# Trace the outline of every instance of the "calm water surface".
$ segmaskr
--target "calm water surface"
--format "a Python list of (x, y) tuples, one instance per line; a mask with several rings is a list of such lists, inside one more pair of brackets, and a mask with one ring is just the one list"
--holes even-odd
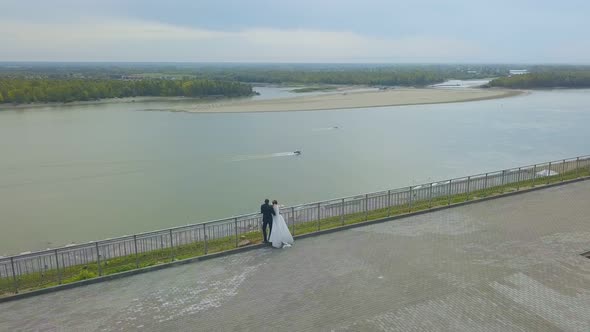
[[(0, 114), (0, 255), (112, 237), (256, 211), (263, 198), (276, 198), (283, 204), (289, 205), (385, 189), (590, 153), (590, 90), (561, 90), (557, 91), (540, 91), (517, 97), (476, 102), (419, 106), (390, 107), (318, 112), (228, 114), (196, 114), (173, 112), (146, 112), (141, 110), (171, 107), (163, 102), (66, 106), (12, 110), (5, 108)], [(289, 95), (285, 90), (265, 88), (259, 98)], [(304, 151), (300, 157), (290, 154), (294, 150)]]

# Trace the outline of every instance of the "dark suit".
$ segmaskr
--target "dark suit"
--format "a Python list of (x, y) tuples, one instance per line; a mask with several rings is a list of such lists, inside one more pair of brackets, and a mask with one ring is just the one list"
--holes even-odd
[(269, 229), (268, 237), (272, 231), (272, 225), (273, 217), (275, 214), (274, 208), (270, 205), (266, 203), (261, 206), (261, 214), (263, 215), (262, 222), (262, 229), (264, 238), (264, 242), (268, 242), (267, 231), (267, 227), (268, 225)]

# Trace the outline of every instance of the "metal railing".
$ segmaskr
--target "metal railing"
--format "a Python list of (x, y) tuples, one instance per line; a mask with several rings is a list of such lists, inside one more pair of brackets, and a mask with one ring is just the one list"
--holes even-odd
[[(23, 289), (30, 290), (143, 267), (235, 248), (248, 244), (241, 241), (260, 237), (261, 214), (254, 213), (234, 217), (127, 236), (0, 258), (0, 296), (18, 292)], [(319, 231), (323, 229), (420, 210), (477, 199), (492, 194), (521, 189), (590, 175), (590, 155), (571, 158), (491, 172), (401, 188), (282, 208), (281, 212), (294, 235)]]

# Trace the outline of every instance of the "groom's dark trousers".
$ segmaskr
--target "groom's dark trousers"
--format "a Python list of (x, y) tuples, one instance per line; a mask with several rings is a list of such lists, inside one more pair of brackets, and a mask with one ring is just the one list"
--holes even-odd
[[(267, 242), (271, 232), (272, 232), (272, 225), (273, 215), (275, 215), (274, 208), (270, 205), (265, 203), (261, 207), (261, 214), (263, 215), (262, 222), (262, 229), (264, 238), (264, 242)], [(267, 227), (269, 228), (269, 232), (267, 237)]]

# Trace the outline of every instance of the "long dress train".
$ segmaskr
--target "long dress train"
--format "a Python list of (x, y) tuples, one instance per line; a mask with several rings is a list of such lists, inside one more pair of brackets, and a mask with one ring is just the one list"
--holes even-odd
[(276, 215), (273, 216), (273, 223), (272, 230), (270, 235), (269, 240), (274, 248), (280, 248), (284, 246), (289, 246), (293, 244), (294, 240), (285, 221), (283, 217), (280, 213), (278, 205), (272, 205)]

